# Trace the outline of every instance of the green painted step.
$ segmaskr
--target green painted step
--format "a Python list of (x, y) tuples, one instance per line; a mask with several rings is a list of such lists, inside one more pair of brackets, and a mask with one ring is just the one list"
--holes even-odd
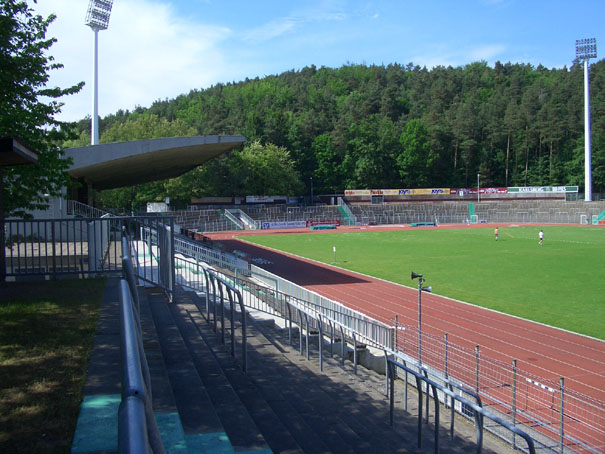
[(98, 451), (108, 451), (117, 450), (118, 446), (118, 410), (121, 400), (121, 394), (103, 394), (101, 395), (92, 395), (84, 396), (77, 422), (76, 429), (72, 443), (71, 453), (82, 453)]

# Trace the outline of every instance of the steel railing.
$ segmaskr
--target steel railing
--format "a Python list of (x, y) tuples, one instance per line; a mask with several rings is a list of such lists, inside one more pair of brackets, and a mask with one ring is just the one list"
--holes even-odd
[[(309, 311), (336, 322), (344, 326), (347, 332), (355, 333), (357, 340), (380, 348), (384, 346), (391, 347), (394, 337), (393, 328), (330, 300), (324, 301), (310, 301), (300, 296), (295, 296), (262, 284), (242, 275), (228, 275), (215, 270), (212, 272), (231, 285), (242, 290), (244, 305), (259, 310), (267, 311), (283, 318), (288, 318), (288, 305), (292, 304), (305, 311)], [(175, 257), (175, 266), (178, 272), (177, 281), (180, 284), (198, 291), (206, 291), (206, 282), (202, 277), (209, 268), (206, 264), (182, 257)]]
[[(240, 290), (213, 271), (205, 267), (201, 267), (206, 284), (206, 303), (207, 323), (213, 323), (215, 333), (218, 333), (219, 318), (220, 316), (220, 338), (222, 343), (225, 343), (226, 335), (225, 312), (225, 303), (229, 303), (229, 317), (230, 323), (229, 327), (231, 342), (231, 356), (236, 358), (235, 347), (235, 336), (236, 320), (235, 315), (236, 309), (235, 305), (237, 304), (241, 318), (240, 324), (242, 335), (241, 347), (242, 351), (241, 358), (242, 369), (245, 373), (247, 369), (247, 342), (246, 313), (242, 297)], [(212, 300), (212, 306), (209, 305)]]
[(270, 285), (274, 286), (275, 293), (280, 299), (288, 298), (295, 300), (300, 306), (309, 308), (317, 312), (330, 317), (345, 325), (349, 329), (365, 339), (365, 341), (380, 348), (384, 347), (392, 349), (395, 336), (393, 327), (380, 322), (364, 314), (298, 285), (259, 267), (252, 265), (251, 272), (253, 276)]
[[(359, 341), (365, 338), (349, 326), (321, 312), (321, 307), (314, 307), (295, 298), (288, 296), (268, 287), (255, 286), (250, 280), (223, 275), (202, 264), (183, 259), (177, 259), (180, 271), (184, 271), (186, 276), (181, 283), (205, 294), (205, 308), (208, 324), (213, 323), (215, 332), (220, 332), (220, 338), (225, 344), (226, 336), (225, 309), (228, 302), (230, 310), (229, 326), (231, 337), (231, 355), (235, 357), (235, 327), (234, 302), (238, 303), (242, 320), (242, 357), (245, 371), (246, 360), (245, 307), (257, 309), (266, 306), (265, 310), (283, 318), (288, 330), (289, 343), (293, 345), (293, 325), (298, 325), (299, 345), (300, 353), (310, 360), (310, 347), (312, 339), (316, 337), (319, 366), (323, 371), (325, 337), (329, 337), (330, 353), (334, 355), (334, 338), (338, 335), (341, 351), (341, 359), (344, 363), (347, 342), (352, 343), (354, 371), (357, 372)], [(447, 381), (445, 385), (441, 385), (429, 377), (429, 370), (424, 368), (420, 374), (388, 357), (397, 353), (383, 347), (387, 362), (387, 369), (395, 364), (433, 388), (434, 404), (434, 412), (436, 420), (436, 452), (438, 452), (439, 401), (438, 392), (450, 398), (451, 417), (450, 432), (453, 437), (454, 400), (464, 405), (467, 411), (473, 411), (476, 422), (478, 452), (481, 452), (484, 428), (482, 417), (486, 417), (528, 441), (528, 452), (535, 454), (533, 439), (524, 432), (482, 407), (479, 395), (453, 381)], [(390, 396), (392, 413), (394, 372), (387, 370), (387, 395)], [(476, 401), (474, 403), (455, 393), (454, 388), (471, 396)], [(422, 385), (418, 380), (416, 384), (420, 402), (423, 398)], [(419, 449), (421, 446), (421, 425), (419, 425)], [(406, 375), (406, 407), (407, 411), (407, 373)], [(243, 298), (242, 293), (250, 295), (249, 299)], [(428, 393), (427, 395), (427, 421), (428, 419)], [(419, 416), (423, 413), (419, 403)]]
[(175, 235), (175, 252), (209, 264), (234, 271), (240, 274), (250, 275), (250, 268), (249, 263), (233, 254), (227, 253), (201, 244), (182, 235)]
[(122, 397), (118, 414), (118, 449), (121, 454), (145, 454), (149, 453), (164, 454), (164, 449), (153, 411), (152, 402), (151, 380), (143, 346), (137, 292), (134, 272), (128, 239), (124, 236), (122, 243), (123, 247), (124, 278), (120, 282), (120, 333)]
[[(406, 375), (406, 383), (408, 374), (415, 378), (418, 395), (417, 413), (418, 417), (417, 443), (418, 449), (422, 449), (423, 403), (423, 382), (426, 387), (426, 398), (427, 422), (428, 418), (429, 395), (432, 390), (432, 396), (434, 400), (434, 436), (435, 452), (439, 453), (440, 406), (439, 393), (450, 398), (450, 404), (452, 409), (454, 408), (454, 400), (473, 412), (477, 434), (476, 446), (478, 454), (482, 452), (484, 426), (483, 418), (487, 418), (526, 440), (527, 449), (530, 454), (535, 454), (535, 447), (533, 439), (528, 434), (483, 408), (479, 397), (476, 393), (461, 387), (457, 387), (475, 398), (475, 403), (453, 392), (451, 388), (441, 385), (435, 381), (430, 379), (425, 369), (420, 372), (407, 366), (405, 361), (396, 352), (385, 350), (387, 384), (390, 410), (389, 414), (391, 427), (394, 423), (394, 400), (395, 390), (394, 381), (396, 376), (395, 368), (403, 370)], [(451, 426), (450, 437), (453, 437), (453, 425), (454, 418), (452, 410), (451, 416)], [(405, 400), (407, 408), (407, 394)]]

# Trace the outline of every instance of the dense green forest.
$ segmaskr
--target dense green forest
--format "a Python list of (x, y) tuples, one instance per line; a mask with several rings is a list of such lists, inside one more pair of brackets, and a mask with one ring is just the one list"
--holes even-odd
[[(257, 152), (244, 149), (210, 163), (178, 179), (131, 189), (140, 202), (151, 199), (161, 200), (166, 195), (185, 204), (190, 196), (267, 194), (299, 195), (307, 193), (312, 183), (316, 193), (337, 193), (353, 188), (469, 187), (475, 184), (478, 172), (483, 186), (579, 185), (582, 192), (584, 184), (584, 148), (583, 69), (579, 64), (557, 70), (528, 65), (476, 62), (462, 67), (437, 67), (431, 70), (412, 65), (391, 64), (387, 66), (346, 65), (336, 69), (309, 67), (272, 76), (213, 86), (203, 90), (195, 90), (171, 100), (159, 100), (148, 108), (137, 108), (134, 112), (120, 111), (101, 119), (101, 142), (178, 135), (242, 134)], [(605, 60), (591, 65), (592, 160), (594, 192), (605, 192)], [(73, 146), (88, 143), (89, 120), (78, 122), (81, 138), (67, 144)], [(274, 176), (258, 184), (259, 177), (248, 172), (268, 172)]]

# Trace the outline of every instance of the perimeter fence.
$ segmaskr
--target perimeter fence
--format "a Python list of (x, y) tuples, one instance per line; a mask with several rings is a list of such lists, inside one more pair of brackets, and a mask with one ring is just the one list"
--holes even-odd
[[(380, 323), (381, 329), (393, 337), (385, 341), (383, 335), (377, 337), (372, 333), (351, 325), (351, 329), (372, 346), (395, 351), (421, 370), (427, 370), (445, 386), (449, 382), (457, 383), (477, 393), (483, 401), (484, 407), (514, 426), (520, 426), (532, 436), (541, 450), (554, 453), (605, 453), (605, 404), (567, 387), (562, 377), (555, 383), (517, 366), (517, 361), (508, 364), (481, 354), (480, 346), (470, 349), (448, 341), (447, 334), (442, 338), (421, 332), (420, 353), (417, 327)], [(259, 268), (251, 265), (252, 276), (265, 282), (270, 287), (263, 290), (277, 298), (294, 298), (312, 307), (317, 311), (329, 311), (330, 317), (338, 317), (339, 311), (350, 315), (351, 320), (360, 317), (370, 326), (373, 319)], [(515, 435), (498, 424), (485, 428), (518, 448)], [(468, 418), (473, 416), (472, 410), (459, 403), (457, 411)], [(342, 323), (351, 323), (347, 318), (341, 318)], [(446, 396), (439, 396), (443, 403)], [(245, 286), (253, 285), (245, 281)]]
[[(266, 223), (297, 220), (318, 222), (325, 221), (339, 221), (341, 225), (393, 225), (427, 223), (436, 224), (494, 223), (589, 224), (596, 224), (605, 217), (605, 201), (594, 202), (538, 200), (517, 200), (472, 202), (464, 201), (435, 201), (371, 204), (351, 203), (339, 198), (339, 205), (314, 206), (310, 207), (283, 205), (272, 205), (260, 206), (240, 205), (236, 211), (249, 218), (256, 229)], [(228, 210), (201, 210), (197, 212), (174, 212), (177, 222), (184, 228), (202, 232), (233, 231), (243, 228), (252, 228), (248, 224), (226, 218)]]
[(16, 277), (37, 275), (42, 276), (57, 276), (68, 274), (120, 273), (122, 268), (121, 259), (121, 236), (124, 229), (135, 239), (140, 237), (140, 228), (144, 227), (159, 230), (171, 229), (173, 219), (154, 217), (117, 217), (106, 214), (101, 217), (91, 217), (44, 219), (10, 219), (4, 220), (5, 245), (4, 252), (6, 262), (5, 275)]
[[(450, 400), (450, 438), (454, 439), (454, 409), (465, 405), (468, 413), (476, 422), (477, 442), (477, 452), (481, 452), (484, 428), (484, 419), (488, 419), (505, 431), (524, 439), (525, 451), (535, 454), (534, 441), (527, 433), (493, 414), (482, 405), (481, 400), (475, 393), (449, 380), (445, 385), (435, 382), (426, 369), (415, 365), (407, 367), (405, 357), (383, 346), (372, 334), (364, 336), (355, 327), (375, 324), (378, 332), (386, 329), (392, 336), (394, 328), (384, 326), (380, 323), (366, 319), (351, 321), (358, 316), (353, 313), (343, 318), (338, 311), (331, 311), (321, 306), (286, 294), (249, 279), (223, 273), (206, 265), (185, 257), (176, 257), (179, 281), (183, 285), (205, 294), (205, 309), (208, 323), (214, 325), (214, 330), (226, 344), (228, 330), (230, 335), (231, 356), (236, 357), (235, 349), (236, 341), (233, 328), (238, 309), (241, 317), (242, 339), (242, 357), (244, 371), (246, 362), (246, 338), (245, 307), (267, 312), (284, 319), (290, 342), (293, 346), (294, 332), (298, 333), (300, 353), (310, 360), (311, 354), (310, 347), (312, 343), (316, 344), (320, 370), (323, 370), (324, 349), (329, 345), (330, 355), (334, 356), (335, 347), (339, 346), (341, 361), (345, 361), (348, 341), (353, 345), (352, 357), (355, 374), (357, 370), (358, 355), (365, 347), (360, 341), (374, 345), (384, 352), (384, 364), (386, 375), (386, 394), (390, 399), (390, 424), (394, 424), (393, 406), (394, 400), (393, 383), (396, 373), (393, 366), (405, 370), (407, 375), (415, 376), (418, 392), (418, 449), (422, 448), (423, 416), (422, 403), (426, 397), (427, 421), (430, 397), (435, 398), (434, 423), (435, 452), (439, 452), (441, 426), (437, 399), (443, 399), (446, 395)], [(406, 383), (404, 403), (407, 412), (407, 387)], [(360, 331), (371, 333), (372, 329), (366, 329)], [(231, 323), (225, 323), (227, 316)], [(474, 402), (467, 400), (470, 395)], [(333, 316), (341, 318), (336, 320)]]
[[(421, 353), (422, 365), (442, 375), (445, 380), (455, 380), (473, 390), (481, 396), (484, 406), (514, 424), (530, 428), (529, 433), (540, 443), (542, 448), (552, 452), (605, 453), (605, 404), (567, 387), (563, 376), (556, 381), (548, 380), (520, 367), (515, 360), (508, 364), (482, 354), (479, 345), (471, 349), (449, 342), (447, 334), (441, 337), (422, 332)], [(399, 325), (397, 332), (397, 350), (412, 358), (418, 358), (418, 329), (414, 326)], [(507, 439), (507, 432), (497, 434), (516, 446), (515, 438)]]

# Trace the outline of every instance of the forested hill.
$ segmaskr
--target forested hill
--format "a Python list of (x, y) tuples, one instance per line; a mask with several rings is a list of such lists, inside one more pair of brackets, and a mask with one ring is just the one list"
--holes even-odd
[[(497, 64), (493, 67), (478, 61), (463, 67), (437, 67), (431, 70), (417, 66), (392, 64), (387, 66), (347, 65), (336, 69), (309, 67), (259, 79), (217, 85), (169, 100), (155, 102), (150, 108), (111, 115), (101, 120), (101, 141), (133, 139), (142, 137), (124, 137), (124, 123), (130, 121), (162, 122), (168, 134), (242, 134), (251, 142), (256, 140), (289, 150), (300, 183), (308, 188), (311, 176), (316, 193), (335, 193), (347, 188), (469, 187), (475, 185), (477, 172), (481, 174), (482, 186), (575, 185), (584, 186), (584, 155), (583, 68), (577, 65), (559, 70), (522, 64)], [(591, 65), (591, 96), (594, 192), (605, 192), (605, 59)], [(194, 191), (206, 195), (227, 190), (215, 181), (215, 187)], [(80, 125), (83, 132), (89, 125), (83, 120)]]

